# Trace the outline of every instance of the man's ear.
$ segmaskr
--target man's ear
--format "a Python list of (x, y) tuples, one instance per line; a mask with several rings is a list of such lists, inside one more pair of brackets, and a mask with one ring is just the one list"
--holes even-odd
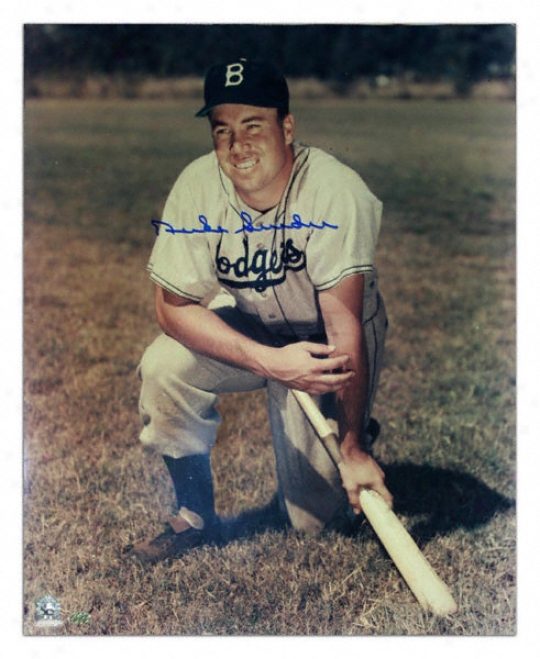
[(285, 139), (286, 144), (288, 145), (292, 143), (294, 139), (295, 129), (295, 122), (294, 118), (292, 114), (288, 114), (283, 120), (283, 128)]

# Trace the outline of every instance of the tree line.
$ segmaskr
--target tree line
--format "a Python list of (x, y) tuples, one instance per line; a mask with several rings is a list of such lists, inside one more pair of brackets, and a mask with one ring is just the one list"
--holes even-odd
[(203, 75), (212, 62), (242, 57), (271, 59), (288, 77), (313, 76), (345, 86), (356, 78), (384, 76), (395, 77), (406, 75), (422, 80), (450, 79), (465, 85), (488, 79), (513, 77), (515, 72), (516, 28), (510, 24), (361, 25), (357, 24), (308, 24), (304, 25), (232, 24), (28, 24), (24, 26), (24, 67), (26, 76), (80, 74), (143, 74), (164, 77)]

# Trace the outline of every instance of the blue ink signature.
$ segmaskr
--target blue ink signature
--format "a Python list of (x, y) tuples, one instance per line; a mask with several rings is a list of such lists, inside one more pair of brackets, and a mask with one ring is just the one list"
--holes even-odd
[[(240, 213), (243, 227), (237, 230), (233, 233), (237, 234), (245, 232), (250, 233), (283, 229), (289, 229), (298, 230), (304, 228), (319, 230), (326, 229), (338, 230), (338, 225), (334, 225), (324, 221), (320, 225), (312, 222), (307, 223), (303, 222), (300, 215), (296, 213), (292, 215), (292, 220), (290, 223), (284, 222), (257, 226), (249, 213), (244, 211)], [(202, 227), (189, 229), (183, 228), (177, 229), (170, 224), (161, 220), (153, 219), (151, 221), (157, 236), (160, 232), (160, 227), (164, 227), (165, 233), (174, 234), (182, 234), (186, 235), (212, 233), (223, 234), (228, 234), (229, 230), (218, 225), (215, 229), (211, 226), (207, 217), (203, 215), (199, 215), (198, 220)]]
[(254, 226), (252, 218), (249, 213), (244, 211), (240, 213), (243, 224), (242, 228), (235, 231), (235, 234), (241, 233), (245, 231), (249, 233), (255, 232), (268, 231), (278, 229), (292, 229), (311, 228), (321, 230), (326, 228), (331, 229), (338, 229), (338, 226), (330, 224), (325, 221), (320, 224), (316, 224), (312, 222), (307, 223), (303, 222), (299, 214), (292, 214), (292, 222), (288, 224), (286, 222), (275, 224)]
[(203, 228), (198, 228), (188, 229), (184, 228), (176, 229), (171, 224), (152, 218), (151, 223), (154, 227), (157, 236), (160, 233), (160, 225), (165, 226), (164, 233), (177, 234), (192, 234), (215, 233), (221, 234), (230, 232), (220, 226), (216, 228), (211, 227), (207, 218), (203, 215), (199, 215), (198, 219)]

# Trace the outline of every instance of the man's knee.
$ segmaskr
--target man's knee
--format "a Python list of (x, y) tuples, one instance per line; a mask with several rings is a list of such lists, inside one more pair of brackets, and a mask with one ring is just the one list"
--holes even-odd
[(139, 378), (145, 382), (151, 382), (164, 384), (172, 379), (189, 380), (189, 373), (196, 371), (196, 360), (191, 352), (175, 340), (166, 335), (162, 334), (144, 351), (138, 370)]
[(294, 529), (311, 536), (316, 536), (327, 531), (347, 532), (350, 528), (351, 522), (351, 513), (347, 502), (342, 502), (332, 515), (322, 518), (314, 513), (293, 504), (287, 500), (286, 505), (289, 520)]

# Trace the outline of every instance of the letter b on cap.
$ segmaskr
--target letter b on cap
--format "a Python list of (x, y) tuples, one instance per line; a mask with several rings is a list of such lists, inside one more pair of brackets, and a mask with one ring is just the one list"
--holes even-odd
[(226, 73), (226, 78), (225, 87), (230, 86), (236, 86), (241, 84), (244, 79), (242, 73), (244, 69), (243, 65), (240, 63), (235, 63), (227, 66)]

